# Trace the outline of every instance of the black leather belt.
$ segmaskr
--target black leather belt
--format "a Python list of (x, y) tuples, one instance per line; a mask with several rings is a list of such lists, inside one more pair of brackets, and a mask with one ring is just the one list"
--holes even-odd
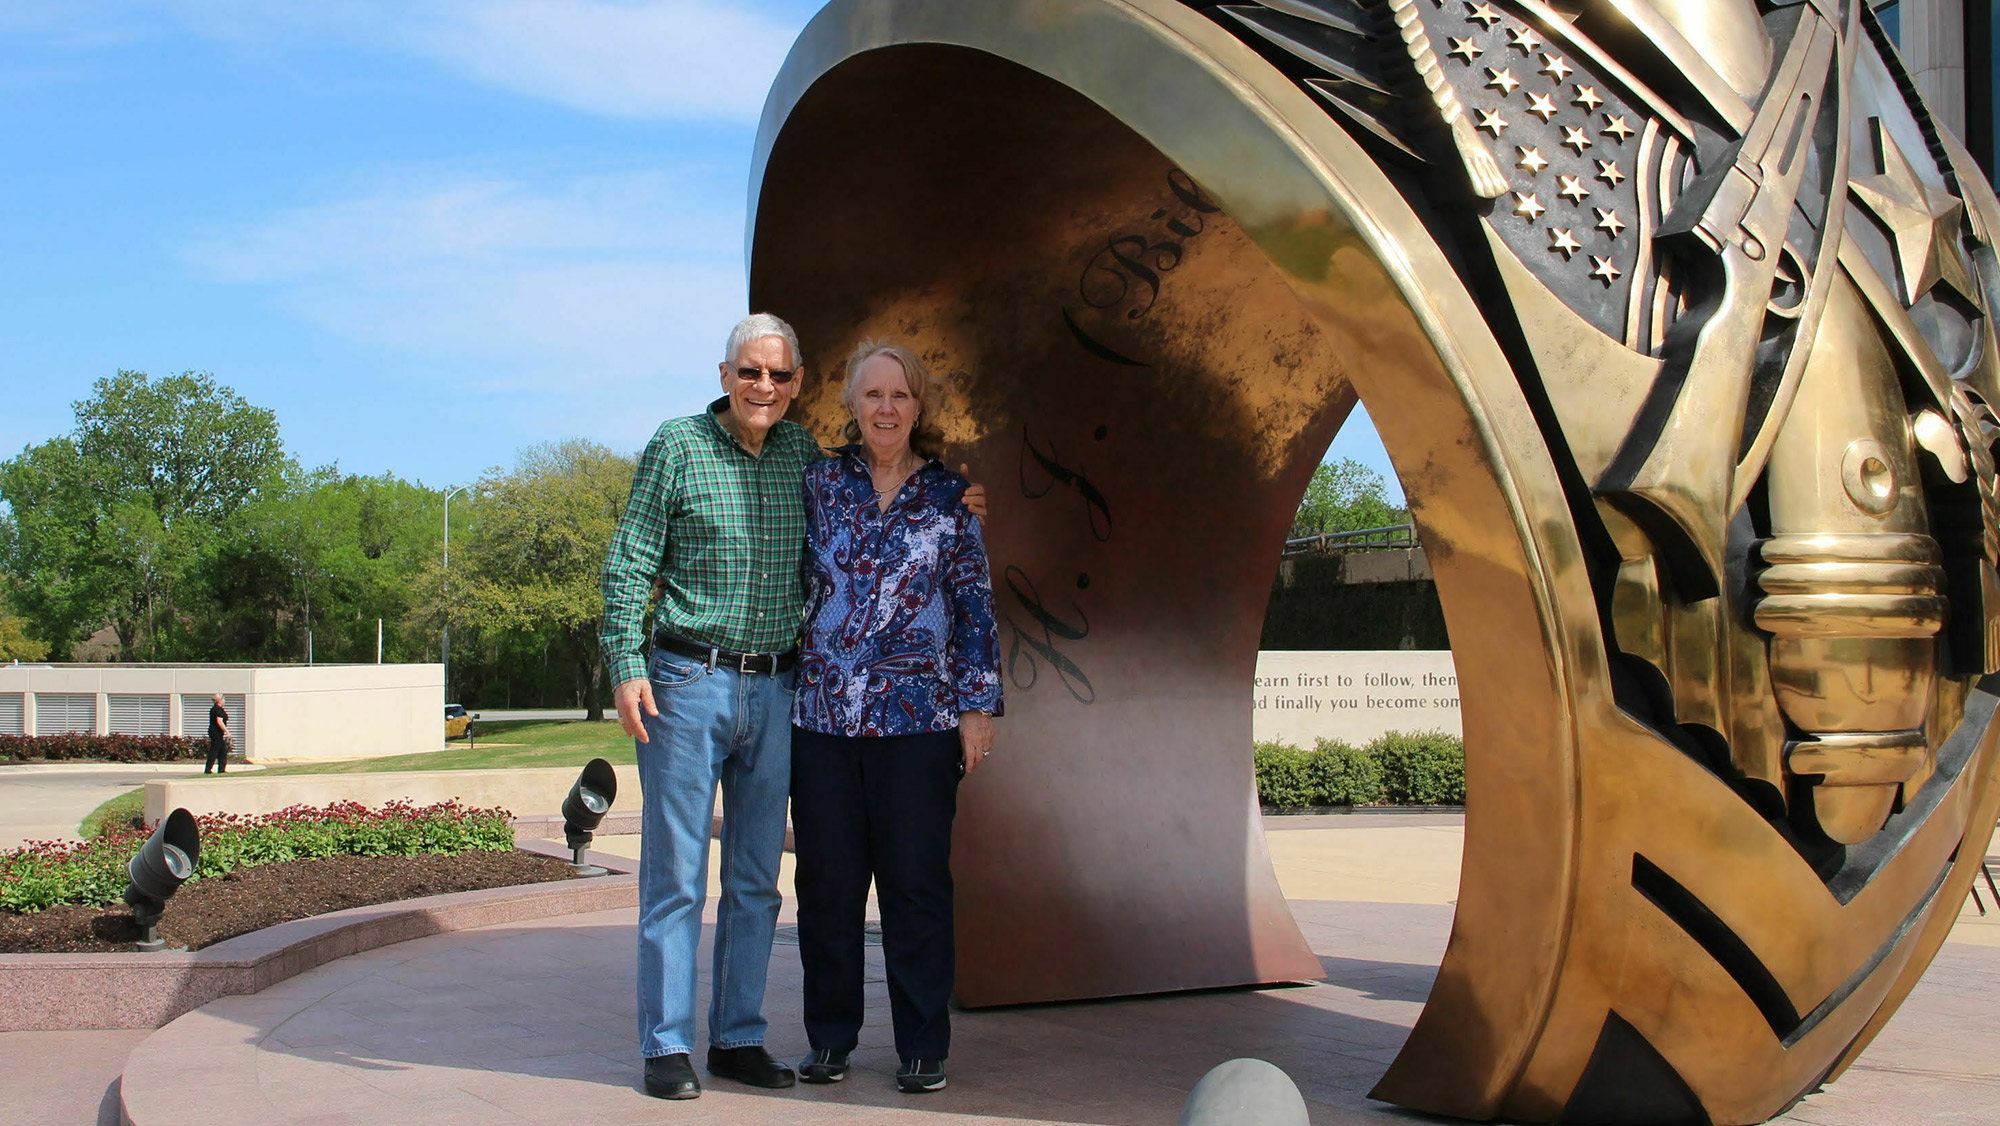
[(656, 629), (652, 639), (654, 647), (705, 663), (711, 668), (730, 668), (742, 673), (776, 674), (791, 669), (797, 663), (798, 653), (796, 648), (777, 653), (767, 652), (744, 653), (703, 644)]

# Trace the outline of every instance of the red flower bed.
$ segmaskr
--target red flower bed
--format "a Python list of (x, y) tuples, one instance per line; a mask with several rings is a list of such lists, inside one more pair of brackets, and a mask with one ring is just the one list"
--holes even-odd
[[(237, 869), (295, 860), (334, 856), (410, 856), (513, 849), (509, 811), (496, 808), (472, 808), (454, 800), (423, 807), (396, 800), (376, 810), (348, 800), (322, 807), (294, 806), (266, 815), (213, 814), (199, 817), (201, 849), (194, 879), (218, 876)], [(147, 830), (113, 829), (90, 841), (37, 841), (0, 854), (0, 910), (34, 912), (59, 904), (99, 905), (121, 897), (127, 880), (125, 864), (149, 836)]]

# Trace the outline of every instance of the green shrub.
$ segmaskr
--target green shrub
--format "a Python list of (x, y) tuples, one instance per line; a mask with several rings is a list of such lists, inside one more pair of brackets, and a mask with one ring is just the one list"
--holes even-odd
[(1314, 804), (1315, 788), (1310, 774), (1309, 753), (1296, 746), (1281, 742), (1255, 743), (1253, 756), (1259, 800), (1263, 806), (1275, 809), (1303, 808)]
[[(237, 868), (338, 855), (389, 855), (454, 854), (471, 850), (506, 851), (515, 844), (509, 814), (503, 809), (468, 808), (454, 800), (420, 808), (399, 800), (375, 810), (350, 801), (319, 807), (297, 806), (266, 815), (205, 815), (200, 817), (201, 848), (194, 879), (219, 876)], [(30, 913), (61, 904), (105, 905), (121, 898), (127, 881), (126, 862), (146, 840), (149, 831), (109, 828), (99, 836), (83, 842), (38, 841), (0, 854), (0, 910)]]
[(1366, 750), (1380, 769), (1381, 779), (1387, 800), (1395, 804), (1440, 805), (1464, 804), (1465, 798), (1464, 747), (1461, 739), (1438, 731), (1413, 733), (1390, 732), (1369, 743)]
[(1370, 754), (1343, 741), (1320, 738), (1308, 758), (1307, 771), (1313, 794), (1313, 805), (1338, 806), (1357, 806), (1373, 804), (1383, 799), (1383, 783), (1381, 769)]

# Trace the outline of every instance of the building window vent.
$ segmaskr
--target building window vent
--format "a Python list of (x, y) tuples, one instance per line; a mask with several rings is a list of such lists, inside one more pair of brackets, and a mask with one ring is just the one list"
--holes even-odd
[(35, 693), (35, 734), (41, 736), (75, 733), (93, 734), (96, 728), (96, 695), (92, 693)]
[(25, 734), (24, 723), (24, 696), (20, 693), (0, 693), (0, 735), (12, 735), (17, 736)]
[(163, 694), (115, 694), (108, 697), (109, 731), (113, 734), (148, 736), (163, 736), (170, 733), (169, 714), (170, 696)]

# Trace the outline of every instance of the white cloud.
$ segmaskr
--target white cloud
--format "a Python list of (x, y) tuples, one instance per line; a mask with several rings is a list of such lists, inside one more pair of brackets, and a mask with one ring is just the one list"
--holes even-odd
[(679, 407), (705, 392), (712, 375), (702, 370), (742, 311), (741, 214), (713, 210), (678, 179), (655, 172), (584, 177), (554, 185), (469, 177), (386, 184), (348, 199), (292, 210), (257, 222), (205, 231), (182, 249), (183, 258), (206, 280), (264, 289), (284, 312), (337, 337), (368, 345), (411, 378), (446, 384), (454, 391), (515, 397), (524, 411), (576, 415), (602, 409), (636, 386), (656, 384), (666, 377), (692, 380), (675, 398)]
[(283, 46), (287, 41), (337, 39), (426, 58), (477, 81), (600, 115), (627, 118), (756, 120), (768, 88), (804, 20), (730, 0), (351, 0), (338, 4), (275, 2), (271, 0), (181, 0), (167, 10), (197, 33), (261, 49)]
[(346, 272), (390, 271), (410, 266), (516, 264), (529, 257), (614, 256), (728, 257), (740, 253), (741, 212), (715, 207), (695, 179), (707, 173), (698, 165), (674, 173), (640, 172), (586, 175), (555, 185), (498, 177), (404, 177), (386, 181), (349, 199), (298, 208), (259, 222), (202, 232), (188, 247), (188, 257), (218, 280), (245, 283), (269, 283)]
[(639, 119), (755, 121), (777, 70), (813, 5), (795, 0), (344, 0), (7, 0), (0, 4), (0, 32), (82, 52), (183, 31), (260, 52), (331, 41), (425, 58), (472, 80), (599, 115)]
[(459, 0), (436, 5), (427, 27), (412, 27), (401, 37), (406, 45), (489, 83), (589, 111), (616, 116), (713, 117), (754, 120), (798, 29), (739, 6), (676, 0), (635, 3), (598, 0)]
[(158, 31), (157, 22), (149, 13), (124, 0), (7, 0), (0, 4), (0, 35), (14, 48), (29, 48), (16, 57), (40, 56), (43, 69), (73, 61), (72, 57), (119, 48), (142, 41)]

